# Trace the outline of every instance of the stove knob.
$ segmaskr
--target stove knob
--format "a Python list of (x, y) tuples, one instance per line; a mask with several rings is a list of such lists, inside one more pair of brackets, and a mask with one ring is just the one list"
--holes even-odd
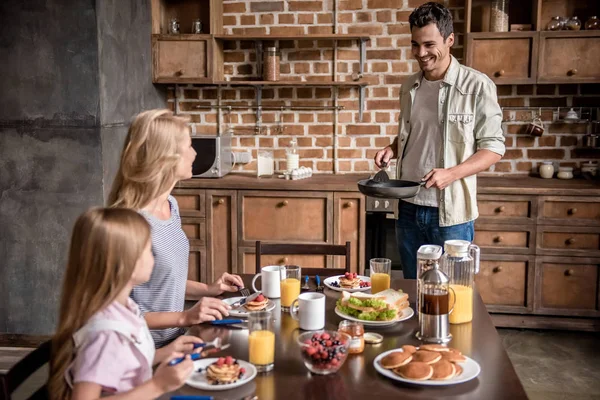
[(384, 206), (386, 209), (389, 208), (390, 204), (389, 205), (389, 201), (386, 200), (384, 203)]
[(380, 202), (377, 200), (374, 201), (374, 206), (375, 208), (379, 208)]

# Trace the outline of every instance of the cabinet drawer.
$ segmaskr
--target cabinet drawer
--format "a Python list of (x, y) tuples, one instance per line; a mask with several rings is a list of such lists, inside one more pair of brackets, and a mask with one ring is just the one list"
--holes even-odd
[(509, 219), (524, 219), (531, 218), (531, 206), (532, 202), (531, 199), (511, 200), (503, 200), (491, 199), (496, 196), (478, 196), (478, 206), (480, 218)]
[(567, 83), (575, 83), (596, 82), (600, 81), (600, 32), (580, 31), (578, 32), (540, 32), (540, 49), (538, 82)]
[(204, 246), (206, 242), (206, 221), (202, 218), (198, 218), (182, 217), (181, 220), (183, 229), (191, 244), (192, 245)]
[(532, 32), (511, 32), (506, 34), (496, 34), (492, 37), (483, 33), (471, 33), (467, 35), (467, 65), (486, 74), (498, 84), (519, 83), (534, 83), (536, 78), (537, 58), (537, 35)]
[[(597, 310), (598, 292), (597, 294), (598, 282), (598, 265), (574, 264), (569, 262), (565, 263), (545, 262), (541, 262), (541, 292), (540, 305), (542, 309), (584, 310), (593, 312)], [(575, 314), (575, 311), (571, 312), (565, 312), (562, 314)]]
[(242, 192), (239, 199), (241, 212), (240, 225), (240, 246), (253, 246), (257, 240), (268, 242), (318, 243), (331, 243), (333, 236), (332, 228), (333, 222), (333, 193), (310, 192)]
[(188, 279), (191, 280), (205, 283), (209, 283), (207, 275), (206, 252), (206, 248), (201, 246), (197, 246), (191, 245), (190, 250), (188, 262)]
[(175, 189), (172, 194), (178, 202), (181, 217), (204, 217), (206, 212), (205, 207), (205, 190), (200, 190)]
[(526, 309), (530, 302), (528, 299), (528, 281), (531, 263), (528, 257), (520, 260), (482, 260), (480, 264), (480, 272), (476, 276), (476, 282), (477, 288), (485, 304), (493, 311), (506, 311), (513, 312)]
[(581, 196), (577, 198), (545, 198), (541, 200), (543, 203), (541, 207), (541, 216), (542, 222), (556, 222), (560, 224), (584, 225), (588, 225), (592, 224), (596, 225), (600, 224), (600, 198), (595, 197), (591, 198), (587, 198), (583, 202)]
[(153, 49), (153, 83), (208, 83), (212, 81), (212, 66), (209, 61), (211, 57), (212, 49), (212, 39), (210, 35), (152, 35)]
[(556, 249), (580, 249), (593, 250), (597, 251), (600, 250), (600, 233), (574, 233), (552, 232), (543, 232), (541, 244), (543, 248)]
[(525, 227), (525, 229), (515, 229), (507, 230), (505, 225), (487, 225), (482, 224), (476, 226), (474, 242), (483, 249), (489, 252), (494, 252), (505, 253), (509, 248), (512, 254), (524, 254), (532, 252), (534, 249), (532, 232)]
[[(261, 262), (262, 266), (273, 265), (297, 265), (303, 268), (326, 268), (328, 264), (327, 256), (299, 255), (261, 255)], [(248, 273), (252, 274), (256, 273), (256, 269), (255, 248), (240, 248), (238, 252), (240, 258), (237, 264), (242, 266), (238, 273)]]

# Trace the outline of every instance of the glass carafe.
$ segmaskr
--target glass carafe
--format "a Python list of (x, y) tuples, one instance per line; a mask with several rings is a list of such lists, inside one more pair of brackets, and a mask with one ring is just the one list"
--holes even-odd
[(450, 280), (450, 287), (452, 291), (451, 297), (454, 296), (454, 300), (449, 302), (455, 306), (449, 318), (450, 324), (460, 324), (472, 321), (473, 311), (473, 294), (475, 274), (479, 273), (479, 259), (480, 251), (479, 247), (467, 241), (459, 240), (449, 240), (444, 243), (444, 254), (441, 260), (443, 270), (448, 276)]

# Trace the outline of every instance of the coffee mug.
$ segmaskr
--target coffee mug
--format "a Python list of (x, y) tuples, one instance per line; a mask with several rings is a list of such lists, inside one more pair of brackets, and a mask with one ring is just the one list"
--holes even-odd
[(528, 124), (526, 131), (528, 135), (535, 136), (542, 136), (545, 130), (541, 118), (537, 117), (535, 118), (534, 118), (532, 122)]
[(280, 266), (266, 266), (261, 269), (261, 273), (255, 275), (252, 281), (252, 289), (256, 292), (260, 291), (255, 286), (257, 278), (261, 278), (261, 292), (267, 297), (273, 299), (280, 298), (280, 283), (281, 279)]
[(325, 295), (322, 293), (308, 292), (306, 293), (302, 293), (297, 299), (293, 301), (290, 309), (290, 313), (293, 318), (298, 321), (301, 329), (306, 330), (316, 330), (323, 329), (325, 325)]

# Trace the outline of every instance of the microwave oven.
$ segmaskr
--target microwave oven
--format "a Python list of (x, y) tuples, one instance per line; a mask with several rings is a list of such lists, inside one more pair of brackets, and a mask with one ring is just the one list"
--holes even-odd
[(224, 176), (232, 170), (234, 161), (231, 146), (231, 135), (223, 135), (221, 136), (192, 136), (192, 146), (197, 154), (192, 167), (192, 176), (198, 178), (219, 178)]

